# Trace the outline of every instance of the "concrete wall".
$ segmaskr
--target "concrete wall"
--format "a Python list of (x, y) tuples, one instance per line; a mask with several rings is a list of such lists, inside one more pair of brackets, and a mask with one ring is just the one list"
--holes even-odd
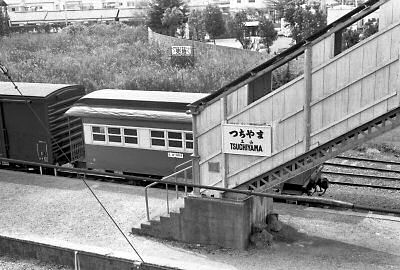
[(227, 248), (244, 249), (248, 247), (252, 226), (254, 223), (265, 222), (267, 214), (272, 211), (272, 199), (268, 198), (251, 197), (245, 200), (237, 201), (221, 199), (196, 197), (187, 197), (185, 200), (185, 208), (181, 208), (180, 213), (170, 213), (170, 217), (161, 217), (159, 221), (151, 221), (150, 224), (142, 224), (140, 229), (133, 228), (132, 232), (137, 234), (148, 235), (160, 238), (176, 240), (191, 243), (198, 244), (215, 245)]
[(135, 261), (83, 251), (44, 244), (35, 242), (0, 236), (0, 255), (6, 254), (28, 259), (36, 259), (43, 262), (47, 262), (59, 265), (74, 267), (75, 263), (75, 252), (78, 252), (79, 265), (81, 270), (132, 270), (136, 269), (141, 270), (152, 270), (177, 269), (146, 263), (140, 263)]
[(243, 201), (235, 201), (206, 198), (189, 197), (185, 199), (185, 208), (182, 217), (183, 221), (182, 240), (186, 242), (195, 243), (212, 244), (231, 248), (246, 249), (248, 245), (253, 223), (265, 222), (266, 215), (272, 211), (272, 199), (268, 198), (262, 198), (253, 196)]
[(251, 231), (250, 220), (250, 204), (245, 202), (239, 202), (215, 199), (189, 197), (185, 201), (185, 207), (183, 215), (182, 240), (186, 242), (208, 244), (221, 245), (228, 247), (242, 249), (247, 247), (248, 238)]

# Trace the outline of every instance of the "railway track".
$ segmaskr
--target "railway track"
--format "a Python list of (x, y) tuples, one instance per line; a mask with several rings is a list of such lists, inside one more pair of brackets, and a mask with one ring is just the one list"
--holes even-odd
[[(325, 176), (334, 176), (345, 177), (351, 181), (335, 181), (329, 180), (330, 184), (357, 187), (365, 187), (377, 189), (393, 190), (398, 191), (400, 190), (400, 162), (379, 160), (363, 158), (349, 157), (339, 156), (332, 160), (334, 161), (325, 162), (322, 172)], [(398, 165), (399, 169), (386, 168)], [(373, 184), (370, 182), (375, 182), (379, 180), (380, 184)], [(358, 183), (354, 183), (354, 179), (358, 179)], [(348, 162), (356, 163), (358, 164), (347, 164)], [(368, 182), (370, 183), (360, 183), (360, 181)], [(386, 183), (391, 183), (391, 185), (387, 185)], [(338, 163), (341, 161), (345, 163)], [(385, 183), (383, 186), (382, 182)]]
[[(378, 184), (365, 183), (366, 180), (377, 181), (376, 176), (370, 174), (362, 173), (363, 170), (373, 170), (379, 173), (396, 173), (400, 175), (400, 170), (394, 170), (386, 168), (372, 167), (371, 163), (380, 164), (386, 166), (389, 164), (400, 166), (400, 162), (387, 162), (380, 160), (374, 160), (359, 158), (350, 158), (340, 157), (324, 164), (331, 169), (326, 171), (326, 166), (322, 172), (323, 175), (332, 175), (328, 179), (332, 185), (324, 196), (327, 199), (332, 199), (366, 206), (366, 212), (369, 204), (373, 208), (382, 210), (372, 210), (379, 212), (395, 213), (395, 215), (399, 215), (400, 207), (400, 203), (398, 199), (400, 188), (400, 181), (397, 182), (398, 178), (391, 176), (378, 177), (380, 182), (390, 182), (393, 186)], [(84, 177), (89, 180), (103, 181), (129, 185), (134, 185), (145, 186), (157, 179), (151, 177), (140, 175), (135, 176), (131, 175), (116, 175), (111, 173), (94, 171), (87, 171), (83, 173), (77, 172), (72, 172), (67, 169), (57, 168), (57, 175), (75, 178), (80, 178)], [(321, 204), (317, 202), (309, 202), (304, 204), (315, 207), (330, 208), (341, 208), (340, 206)], [(368, 168), (364, 165), (346, 164), (338, 163), (337, 160), (357, 162), (369, 162)], [(293, 199), (282, 200), (278, 199), (273, 201), (290, 203), (303, 204), (301, 200)], [(41, 173), (38, 168), (34, 169), (15, 169), (13, 170), (35, 173)], [(383, 200), (382, 203), (376, 203), (375, 195), (382, 197), (390, 197)], [(331, 179), (333, 178), (342, 178), (347, 177), (346, 181), (337, 181)], [(360, 172), (342, 172), (337, 170), (355, 170), (362, 171)], [(158, 184), (155, 186), (165, 189), (165, 184)], [(44, 172), (44, 174), (54, 175), (51, 170)], [(184, 186), (179, 186), (178, 190), (184, 190)], [(169, 185), (169, 190), (174, 189), (173, 185)], [(7, 169), (7, 166), (0, 166), (1, 169)], [(357, 188), (363, 189), (361, 194)], [(392, 191), (392, 195), (387, 193)]]

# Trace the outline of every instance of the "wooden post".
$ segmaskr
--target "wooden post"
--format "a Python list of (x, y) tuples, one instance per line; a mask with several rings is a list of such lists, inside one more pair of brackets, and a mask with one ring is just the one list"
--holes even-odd
[[(197, 125), (196, 126), (197, 119), (197, 111), (194, 110), (196, 109), (191, 107), (190, 110), (191, 115), (192, 113), (192, 122), (193, 142), (193, 151), (192, 158), (193, 156), (192, 163), (192, 171), (193, 183), (198, 185), (201, 184), (200, 177), (200, 169), (199, 160), (200, 158), (198, 154), (198, 146)], [(193, 191), (195, 195), (200, 195), (200, 189), (198, 188), (194, 188)]]
[[(228, 172), (228, 165), (229, 167), (228, 158), (228, 154), (224, 153), (222, 153), (221, 169), (222, 181), (222, 187), (227, 188), (228, 186), (227, 176)], [(227, 123), (227, 97), (225, 94), (221, 99), (221, 114), (222, 118), (221, 125), (221, 131), (222, 129), (222, 125)], [(221, 139), (222, 141), (222, 137), (221, 135)]]
[(306, 48), (305, 52), (304, 73), (304, 86), (305, 90), (304, 111), (304, 152), (306, 152), (310, 150), (310, 145), (311, 123), (311, 109), (310, 102), (311, 104), (312, 84), (312, 46), (310, 45)]

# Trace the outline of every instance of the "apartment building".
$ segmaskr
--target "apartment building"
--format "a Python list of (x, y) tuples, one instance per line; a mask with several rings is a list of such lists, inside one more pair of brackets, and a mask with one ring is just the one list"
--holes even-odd
[(48, 11), (71, 10), (80, 10), (103, 9), (124, 8), (147, 7), (149, 0), (5, 0), (8, 6), (8, 12), (18, 12), (41, 11)]

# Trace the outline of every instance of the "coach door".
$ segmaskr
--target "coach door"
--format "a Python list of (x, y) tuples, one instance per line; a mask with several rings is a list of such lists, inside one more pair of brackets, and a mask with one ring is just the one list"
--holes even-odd
[(48, 162), (48, 148), (47, 143), (42, 141), (38, 141), (37, 146), (37, 153), (39, 161), (44, 162)]
[(7, 149), (7, 136), (6, 129), (4, 121), (4, 117), (3, 108), (2, 102), (0, 102), (0, 157), (7, 158), (8, 158)]

